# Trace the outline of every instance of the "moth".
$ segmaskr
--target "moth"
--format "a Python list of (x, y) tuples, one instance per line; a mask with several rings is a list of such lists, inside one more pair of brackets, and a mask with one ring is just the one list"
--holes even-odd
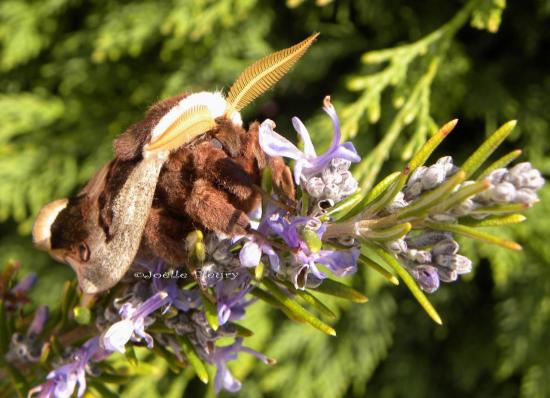
[(35, 246), (47, 252), (56, 260), (70, 265), (76, 273), (82, 292), (92, 294), (102, 292), (112, 287), (123, 278), (135, 260), (161, 258), (173, 264), (186, 263), (187, 255), (183, 241), (188, 232), (197, 228), (233, 236), (249, 234), (250, 222), (247, 214), (260, 203), (259, 186), (262, 170), (270, 167), (274, 186), (282, 195), (293, 198), (294, 187), (290, 171), (279, 157), (270, 157), (261, 150), (258, 135), (259, 123), (252, 123), (248, 130), (244, 130), (240, 111), (281, 79), (306, 52), (319, 34), (314, 34), (300, 43), (262, 58), (244, 70), (225, 96), (220, 92), (185, 93), (156, 103), (148, 111), (143, 120), (131, 126), (114, 141), (114, 159), (100, 169), (76, 196), (52, 201), (41, 209), (34, 223), (32, 233)]

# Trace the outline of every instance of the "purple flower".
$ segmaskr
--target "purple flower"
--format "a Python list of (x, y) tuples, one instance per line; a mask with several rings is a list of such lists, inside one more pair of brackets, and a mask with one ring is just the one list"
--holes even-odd
[(216, 284), (216, 293), (219, 325), (222, 325), (226, 323), (230, 320), (240, 320), (244, 315), (246, 306), (252, 302), (244, 299), (245, 295), (254, 287), (250, 283), (250, 277), (247, 272), (242, 272), (234, 279), (221, 281)]
[(25, 294), (33, 287), (37, 280), (37, 275), (34, 273), (30, 273), (22, 280), (13, 287), (10, 291), (13, 295), (17, 297), (21, 296)]
[(200, 295), (197, 290), (180, 289), (177, 284), (177, 277), (180, 275), (178, 269), (174, 275), (170, 270), (168, 274), (163, 260), (158, 260), (154, 262), (140, 262), (139, 265), (154, 273), (161, 274), (165, 274), (169, 277), (157, 278), (153, 279), (152, 285), (155, 292), (159, 292), (163, 291), (168, 293), (169, 299), (165, 312), (169, 310), (170, 306), (173, 306), (179, 310), (186, 312), (193, 308), (197, 308), (201, 305)]
[(325, 265), (333, 273), (338, 276), (344, 276), (357, 272), (357, 263), (359, 255), (359, 250), (355, 248), (353, 248), (346, 250), (322, 250), (318, 253), (319, 257), (315, 261)]
[(72, 396), (78, 384), (77, 397), (81, 397), (84, 393), (86, 388), (85, 367), (91, 359), (101, 353), (101, 349), (99, 345), (99, 337), (94, 337), (86, 342), (77, 352), (74, 357), (74, 361), (64, 365), (50, 372), (47, 376), (47, 382), (31, 389), (28, 394), (29, 398), (36, 394), (38, 398), (68, 398)]
[(130, 303), (123, 304), (119, 311), (122, 320), (111, 325), (103, 334), (101, 338), (101, 342), (104, 348), (109, 351), (117, 351), (123, 353), (125, 352), (125, 345), (131, 338), (136, 341), (143, 339), (147, 342), (148, 349), (153, 347), (153, 340), (151, 336), (145, 332), (145, 326), (146, 318), (152, 313), (170, 302), (170, 298), (168, 293), (164, 291), (159, 291), (136, 308)]
[(27, 336), (34, 338), (40, 334), (44, 328), (45, 325), (49, 318), (49, 308), (45, 305), (40, 305), (36, 310), (32, 322), (27, 331)]
[(273, 204), (268, 204), (267, 208), (256, 229), (260, 235), (253, 235), (246, 237), (249, 239), (244, 244), (239, 253), (239, 258), (242, 266), (249, 268), (256, 267), (259, 263), (261, 259), (262, 253), (266, 254), (268, 257), (272, 268), (275, 272), (279, 271), (280, 262), (279, 257), (270, 244), (260, 236), (267, 236), (270, 231), (270, 226), (269, 219), (277, 214), (278, 209)]
[(274, 364), (273, 360), (266, 357), (251, 348), (242, 346), (242, 338), (237, 338), (235, 342), (229, 346), (217, 347), (209, 354), (208, 359), (217, 369), (215, 377), (215, 392), (218, 393), (222, 388), (231, 392), (236, 392), (240, 390), (242, 383), (233, 376), (227, 366), (228, 361), (236, 359), (239, 352), (245, 352), (255, 356), (266, 364)]
[[(357, 262), (359, 255), (359, 250), (355, 248), (344, 250), (320, 250), (316, 252), (311, 250), (300, 233), (301, 228), (317, 220), (312, 217), (295, 217), (290, 221), (286, 218), (280, 215), (275, 215), (270, 218), (269, 223), (271, 230), (281, 237), (291, 249), (292, 263), (289, 270), (290, 277), (295, 287), (299, 289), (304, 289), (307, 283), (307, 277), (310, 272), (317, 281), (325, 279), (326, 275), (317, 268), (316, 263), (324, 264), (330, 271), (336, 275), (341, 276), (347, 275), (355, 272), (357, 268)], [(325, 227), (322, 223), (316, 232), (320, 240), (325, 230)]]
[(334, 108), (330, 101), (330, 97), (326, 96), (324, 100), (324, 105), (323, 110), (328, 114), (332, 121), (334, 133), (333, 140), (331, 146), (323, 155), (317, 156), (309, 134), (303, 123), (296, 117), (292, 118), (293, 126), (304, 142), (304, 152), (300, 151), (296, 146), (273, 130), (275, 126), (274, 122), (268, 119), (261, 124), (259, 132), (260, 147), (270, 156), (280, 156), (290, 158), (296, 160), (294, 168), (294, 174), (295, 182), (299, 185), (301, 181), (301, 177), (307, 178), (322, 171), (333, 159), (343, 159), (353, 162), (358, 162), (360, 159), (355, 148), (351, 142), (346, 142), (340, 145), (341, 134), (338, 117)]

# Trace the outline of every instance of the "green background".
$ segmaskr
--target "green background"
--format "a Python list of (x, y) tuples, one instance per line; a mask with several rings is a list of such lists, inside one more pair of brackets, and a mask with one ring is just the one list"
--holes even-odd
[[(329, 93), (343, 121), (345, 138), (352, 139), (365, 160), (355, 170), (364, 187), (399, 167), (436, 127), (457, 116), (461, 122), (437, 153), (452, 155), (459, 164), (491, 131), (509, 119), (518, 119), (518, 126), (498, 154), (517, 148), (547, 176), (550, 171), (550, 0), (515, 1), (504, 5), (504, 0), (450, 1), (351, 0), (333, 1), (186, 0), (156, 1), (2, 0), (0, 8), (0, 264), (13, 257), (22, 263), (21, 275), (35, 269), (41, 277), (32, 297), (55, 305), (64, 280), (74, 277), (71, 270), (32, 248), (29, 234), (34, 215), (46, 201), (72, 194), (85, 183), (96, 168), (111, 157), (111, 140), (130, 124), (140, 119), (149, 105), (159, 99), (184, 91), (226, 89), (247, 65), (274, 50), (290, 46), (318, 30), (322, 35), (291, 73), (243, 114), (246, 121), (270, 117), (291, 138), (290, 118), (296, 114), (305, 121), (318, 146), (327, 145), (330, 134), (328, 119), (320, 110), (322, 98)], [(540, 192), (541, 203), (527, 212), (528, 221), (500, 233), (521, 242), (525, 250), (521, 254), (463, 241), (463, 249), (475, 262), (474, 272), (456, 283), (446, 284), (430, 298), (444, 319), (444, 326), (434, 325), (403, 286), (394, 287), (364, 269), (353, 278), (353, 284), (371, 298), (363, 305), (328, 302), (341, 318), (334, 324), (339, 337), (331, 338), (304, 325), (295, 324), (261, 303), (251, 307), (246, 324), (257, 333), (248, 343), (279, 361), (271, 368), (243, 355), (232, 369), (245, 383), (239, 397), (513, 397), (550, 397), (550, 222), (550, 186)], [(201, 396), (213, 393), (188, 372), (174, 376), (159, 358), (135, 371), (140, 376), (118, 390), (123, 397)]]

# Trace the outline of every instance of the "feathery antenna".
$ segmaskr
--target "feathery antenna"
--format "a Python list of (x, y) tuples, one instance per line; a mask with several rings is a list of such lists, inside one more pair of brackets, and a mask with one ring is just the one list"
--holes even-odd
[(288, 72), (292, 67), (305, 53), (320, 33), (315, 33), (303, 41), (289, 48), (278, 51), (259, 60), (244, 70), (229, 90), (227, 97), (228, 107), (226, 113), (229, 114), (235, 111), (239, 111), (270, 88)]
[(194, 138), (203, 133), (211, 129), (215, 126), (215, 122), (207, 106), (203, 105), (199, 105), (191, 108), (184, 112), (161, 134), (157, 137), (152, 138), (151, 142), (143, 148), (147, 152), (158, 150), (171, 150), (176, 149), (189, 142)]

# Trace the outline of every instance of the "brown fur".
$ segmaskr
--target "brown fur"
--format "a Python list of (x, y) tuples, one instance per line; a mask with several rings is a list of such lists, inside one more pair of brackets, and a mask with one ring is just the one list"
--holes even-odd
[[(194, 229), (208, 230), (233, 235), (242, 235), (248, 232), (250, 221), (247, 214), (260, 203), (260, 196), (253, 187), (260, 184), (262, 171), (266, 167), (272, 168), (273, 182), (278, 192), (290, 198), (294, 199), (294, 187), (290, 171), (281, 158), (268, 157), (260, 148), (258, 139), (259, 123), (253, 123), (248, 131), (234, 124), (226, 117), (216, 119), (217, 127), (172, 153), (161, 171), (157, 185), (154, 200), (143, 235), (139, 255), (143, 257), (160, 257), (171, 263), (186, 263), (184, 240), (187, 234)], [(133, 169), (142, 159), (143, 146), (149, 141), (152, 129), (167, 112), (187, 94), (183, 94), (158, 102), (150, 108), (144, 120), (133, 125), (114, 141), (115, 159), (103, 168), (80, 193), (87, 198), (85, 206), (75, 203), (78, 209), (72, 207), (64, 213), (73, 218), (75, 214), (84, 218), (91, 213), (87, 206), (94, 205), (99, 207), (99, 224), (109, 240), (116, 231), (110, 231), (113, 216), (112, 205), (119, 191)], [(52, 231), (53, 235), (63, 236), (63, 247), (73, 248), (86, 231), (81, 231), (81, 224), (61, 223), (60, 228), (65, 228), (63, 233)]]

